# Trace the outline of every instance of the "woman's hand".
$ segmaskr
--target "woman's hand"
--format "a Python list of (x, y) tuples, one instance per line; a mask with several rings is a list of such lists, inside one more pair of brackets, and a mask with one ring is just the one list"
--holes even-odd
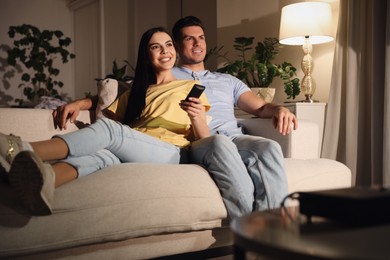
[(60, 106), (55, 110), (53, 112), (53, 116), (54, 122), (56, 127), (58, 127), (62, 130), (66, 130), (66, 124), (68, 120), (72, 123), (74, 123), (79, 114), (81, 110), (86, 110), (91, 108), (93, 104), (91, 103), (93, 103), (92, 99), (88, 98), (86, 98), (82, 99), (76, 100), (70, 103)]
[(74, 102), (72, 103), (67, 104), (57, 107), (57, 109), (53, 111), (53, 115), (54, 121), (57, 127), (58, 127), (62, 130), (66, 130), (66, 124), (68, 120), (68, 118), (72, 124), (76, 119), (80, 112), (80, 108), (77, 104), (77, 103)]
[(186, 111), (191, 121), (192, 126), (192, 130), (195, 137), (195, 139), (199, 139), (210, 136), (210, 131), (208, 126), (207, 125), (207, 121), (205, 108), (202, 104), (200, 99), (192, 97), (190, 101), (186, 101), (182, 100), (180, 103), (181, 108), (185, 111)]

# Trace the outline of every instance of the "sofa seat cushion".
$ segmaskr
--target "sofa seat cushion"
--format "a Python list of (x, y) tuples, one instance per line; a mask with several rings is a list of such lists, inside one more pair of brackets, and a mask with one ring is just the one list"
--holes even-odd
[(125, 163), (103, 169), (98, 172), (59, 187), (55, 192), (55, 200), (53, 206), (53, 215), (47, 216), (29, 216), (20, 205), (11, 188), (3, 184), (0, 188), (0, 232), (4, 238), (0, 240), (0, 256), (38, 252), (87, 244), (122, 240), (130, 238), (166, 233), (210, 229), (222, 226), (222, 220), (228, 216), (218, 189), (206, 171), (198, 165), (182, 165)]
[(306, 191), (331, 189), (351, 187), (351, 170), (343, 164), (337, 161), (323, 158), (311, 159), (299, 159), (285, 158), (285, 165), (288, 182), (288, 187), (289, 193), (300, 191)]

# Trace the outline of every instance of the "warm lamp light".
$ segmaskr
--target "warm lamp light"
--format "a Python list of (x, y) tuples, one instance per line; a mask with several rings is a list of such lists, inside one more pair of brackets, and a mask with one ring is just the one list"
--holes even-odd
[(280, 44), (291, 45), (302, 45), (304, 55), (301, 66), (305, 76), (302, 78), (301, 86), (306, 98), (303, 102), (315, 102), (312, 98), (315, 91), (316, 85), (314, 80), (311, 75), (313, 70), (314, 63), (311, 55), (312, 51), (312, 44), (316, 44), (325, 43), (333, 40), (332, 33), (332, 16), (330, 4), (319, 2), (303, 2), (301, 3), (292, 4), (282, 8), (279, 38)]

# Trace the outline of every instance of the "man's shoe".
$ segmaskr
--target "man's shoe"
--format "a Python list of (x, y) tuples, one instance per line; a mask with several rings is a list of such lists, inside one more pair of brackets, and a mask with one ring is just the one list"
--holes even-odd
[(54, 198), (55, 182), (55, 174), (51, 165), (43, 162), (37, 155), (30, 151), (22, 151), (16, 155), (12, 162), (10, 171), (9, 172), (9, 182), (20, 196), (22, 202), (30, 211), (34, 215), (49, 215), (52, 213), (51, 206)]
[(2, 181), (8, 183), (8, 172), (9, 172), (12, 161), (16, 154), (22, 150), (22, 142), (20, 138), (11, 134), (12, 135), (7, 135), (0, 133), (0, 181)]

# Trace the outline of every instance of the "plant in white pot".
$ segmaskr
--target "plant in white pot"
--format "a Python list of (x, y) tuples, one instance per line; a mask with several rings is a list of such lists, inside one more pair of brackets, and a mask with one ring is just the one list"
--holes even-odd
[[(263, 92), (275, 92), (274, 88), (269, 88), (275, 77), (278, 77), (282, 79), (284, 84), (284, 91), (286, 94), (288, 99), (292, 98), (293, 100), (300, 92), (300, 85), (299, 80), (296, 76), (296, 69), (291, 63), (285, 62), (281, 64), (274, 64), (273, 61), (278, 54), (281, 47), (277, 38), (265, 38), (263, 42), (258, 42), (256, 46), (253, 54), (249, 56), (248, 52), (253, 50), (254, 37), (235, 37), (233, 48), (240, 53), (239, 54), (240, 60), (230, 61), (226, 56), (227, 52), (221, 56), (220, 52), (223, 47), (211, 49), (209, 54), (216, 54), (220, 57), (226, 59), (226, 64), (217, 70), (220, 72), (228, 73), (242, 80), (251, 88), (259, 92), (259, 88), (266, 90)], [(266, 94), (258, 93), (261, 95), (269, 102), (273, 100), (273, 95), (268, 93)]]

